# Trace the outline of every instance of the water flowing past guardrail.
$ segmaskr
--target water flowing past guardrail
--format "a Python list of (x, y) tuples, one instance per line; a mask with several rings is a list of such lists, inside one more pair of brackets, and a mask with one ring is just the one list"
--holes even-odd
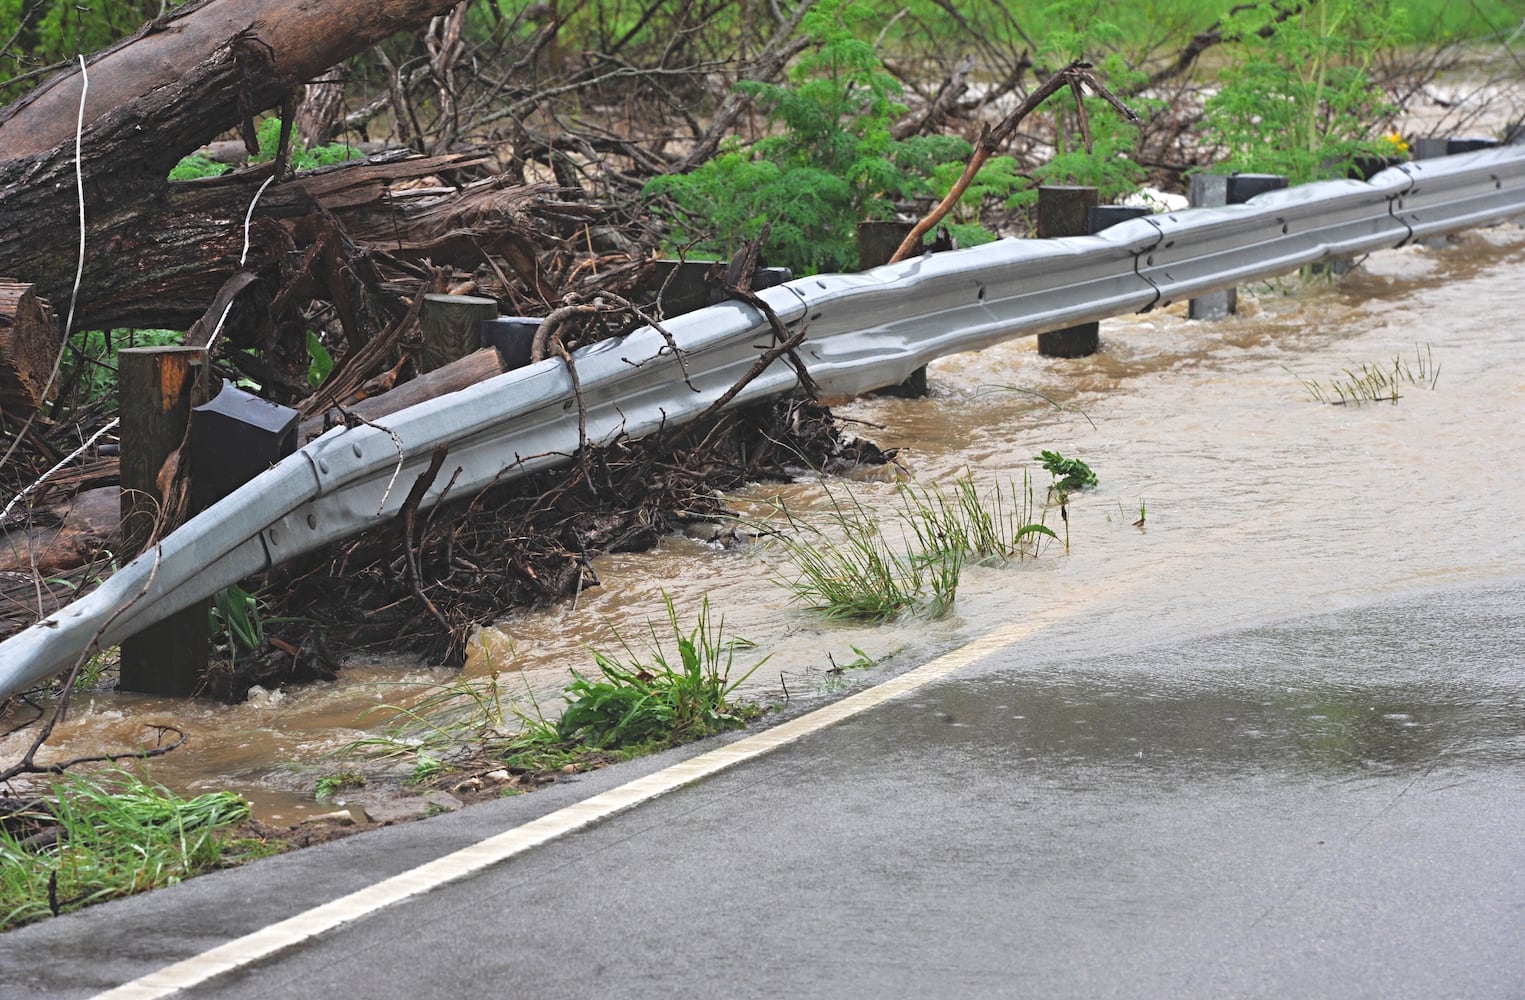
[[(1149, 309), (1214, 290), (1286, 273), (1306, 264), (1364, 253), (1525, 214), (1525, 147), (1513, 146), (1405, 164), (1363, 181), (1327, 181), (1264, 194), (1243, 205), (1182, 211), (1127, 221), (1096, 236), (1002, 242), (927, 256), (853, 275), (802, 278), (759, 293), (792, 331), (807, 331), (799, 352), (816, 382), (830, 395), (854, 394), (898, 383), (929, 361), (1011, 338)], [(448, 483), (455, 496), (571, 460), (579, 444), (579, 407), (564, 363), (552, 358), (385, 417), (386, 431), (369, 425), (333, 429), (186, 523), (91, 592), (0, 645), (0, 698), (16, 692), (73, 663), (95, 643), (110, 645), (218, 590), (288, 559), (394, 519), (437, 445), (449, 445), (448, 461), (421, 504), (431, 507)], [(749, 305), (729, 301), (664, 323), (683, 353), (689, 381), (662, 335), (649, 327), (576, 353), (589, 442), (639, 436), (695, 418), (735, 384), (774, 343), (769, 322)], [(776, 361), (734, 397), (736, 406), (793, 390), (797, 375), (784, 361)]]

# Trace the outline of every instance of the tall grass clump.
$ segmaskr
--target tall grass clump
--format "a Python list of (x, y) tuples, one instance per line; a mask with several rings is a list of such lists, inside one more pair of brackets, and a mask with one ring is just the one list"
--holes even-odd
[(1365, 363), (1358, 369), (1344, 369), (1326, 384), (1299, 376), (1287, 369), (1296, 377), (1313, 400), (1331, 405), (1360, 405), (1365, 402), (1398, 402), (1400, 386), (1406, 384), (1433, 390), (1438, 382), (1439, 366), (1434, 360), (1430, 344), (1421, 349), (1416, 348), (1416, 362), (1411, 366), (1401, 355), (1395, 356), (1391, 364)]
[(817, 517), (802, 517), (781, 504), (775, 509), (786, 529), (775, 534), (792, 563), (793, 574), (780, 581), (799, 603), (831, 620), (886, 621), (911, 612), (938, 619), (951, 611), (965, 563), (990, 564), (1037, 554), (1037, 543), (1055, 533), (1044, 525), (1026, 473), (1020, 490), (1012, 481), (981, 493), (969, 473), (955, 480), (949, 492), (935, 485), (902, 485), (888, 511), (889, 523), (850, 492), (827, 491), (831, 509)]
[(733, 673), (737, 653), (753, 646), (748, 640), (726, 636), (723, 616), (715, 617), (706, 598), (691, 629), (684, 629), (670, 597), (664, 593), (665, 624), (648, 623), (650, 640), (641, 651), (616, 631), (618, 651), (591, 650), (596, 673), (574, 672), (562, 691), (567, 704), (559, 718), (548, 719), (532, 696), (527, 708), (503, 701), (496, 672), (486, 682), (463, 679), (440, 686), (411, 706), (381, 706), (393, 714), (383, 734), (352, 741), (340, 754), (380, 760), (411, 760), (417, 781), (470, 765), (490, 762), (523, 772), (589, 766), (652, 752), (740, 726), (761, 713), (760, 706), (739, 700), (734, 692), (767, 659), (766, 655), (737, 677)]
[(703, 602), (694, 628), (684, 632), (670, 596), (663, 594), (672, 653), (664, 649), (664, 637), (654, 623), (648, 623), (650, 642), (646, 653), (638, 653), (623, 636), (617, 636), (622, 654), (593, 650), (598, 675), (592, 678), (575, 671), (564, 691), (568, 703), (554, 729), (562, 741), (596, 749), (614, 749), (685, 742), (739, 726), (758, 713), (755, 707), (739, 705), (732, 699), (736, 688), (767, 660), (766, 656), (736, 678), (731, 677), (736, 651), (754, 645), (745, 639), (724, 637), (724, 617), (713, 618), (707, 597)]
[(109, 899), (172, 884), (190, 876), (245, 859), (251, 852), (251, 842), (230, 839), (228, 829), (250, 817), (250, 805), (232, 792), (218, 792), (185, 799), (120, 769), (85, 775), (65, 775), (54, 784), (52, 801), (6, 816), (0, 826), (0, 931)]

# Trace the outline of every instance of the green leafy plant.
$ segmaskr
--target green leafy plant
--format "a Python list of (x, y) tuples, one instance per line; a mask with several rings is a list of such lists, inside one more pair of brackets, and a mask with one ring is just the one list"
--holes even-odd
[(253, 652), (264, 644), (264, 625), (257, 598), (234, 583), (215, 594), (211, 611), (213, 632), (221, 632), (225, 635), (231, 652), (235, 653), (239, 648)]
[(0, 931), (108, 899), (173, 883), (207, 870), (233, 863), (263, 851), (255, 842), (232, 840), (227, 830), (250, 816), (249, 804), (230, 792), (217, 792), (186, 799), (123, 770), (109, 770), (87, 775), (65, 775), (56, 781), (47, 806), (7, 815), (0, 830)]
[(119, 329), (108, 331), (76, 331), (69, 337), (69, 350), (65, 353), (61, 371), (65, 385), (72, 385), (75, 393), (83, 400), (114, 399), (117, 394), (117, 357), (121, 349), (129, 347), (152, 347), (178, 345), (184, 337), (180, 331), (157, 329)]
[(645, 655), (638, 655), (623, 637), (618, 637), (624, 657), (601, 650), (592, 652), (600, 675), (593, 679), (575, 671), (565, 691), (568, 703), (555, 728), (561, 740), (600, 749), (682, 742), (741, 725), (756, 712), (756, 707), (732, 704), (731, 695), (769, 657), (765, 657), (739, 678), (731, 679), (735, 652), (752, 644), (724, 637), (724, 619), (714, 620), (707, 599), (703, 602), (694, 629), (684, 632), (670, 596), (663, 594), (675, 657), (670, 659), (654, 624), (650, 625), (651, 643)]
[[(892, 217), (894, 201), (934, 193), (929, 179), (941, 164), (962, 163), (972, 150), (967, 141), (942, 135), (894, 139), (889, 126), (907, 109), (897, 101), (901, 85), (884, 69), (871, 44), (859, 36), (870, 13), (865, 6), (839, 0), (822, 0), (805, 15), (801, 26), (814, 45), (799, 61), (784, 86), (743, 80), (736, 89), (753, 97), (775, 130), (748, 148), (733, 137), (716, 157), (689, 173), (657, 176), (644, 189), (655, 213), (667, 223), (671, 242), (711, 256), (730, 256), (743, 240), (755, 239), (769, 226), (768, 260), (802, 273), (856, 268), (856, 223)], [(993, 173), (981, 196), (1001, 177)]]
[(309, 330), (306, 335), (306, 344), (310, 360), (307, 377), (310, 388), (318, 388), (332, 371), (335, 364), (334, 358), (315, 333)]
[[(328, 144), (306, 149), (299, 139), (292, 138), (290, 155), (291, 165), (295, 170), (307, 170), (362, 158), (366, 155), (354, 146), (340, 143)], [(278, 151), (282, 120), (277, 117), (270, 117), (261, 122), (255, 131), (259, 150), (249, 158), (252, 163), (271, 162)]]
[(618, 637), (623, 656), (594, 650), (595, 676), (575, 672), (563, 691), (568, 704), (559, 719), (548, 719), (531, 693), (527, 710), (502, 702), (497, 672), (484, 682), (463, 679), (439, 686), (412, 706), (380, 706), (393, 715), (384, 733), (351, 742), (339, 751), (341, 756), (362, 755), (375, 760), (412, 761), (412, 780), (429, 781), (471, 762), (494, 761), (519, 772), (594, 767), (646, 753), (744, 724), (762, 711), (760, 706), (735, 699), (735, 689), (768, 658), (764, 657), (739, 677), (731, 676), (735, 655), (753, 645), (744, 639), (725, 637), (723, 619), (715, 619), (706, 600), (692, 630), (683, 630), (669, 596), (663, 594), (672, 643), (666, 650), (657, 627), (652, 624), (650, 650), (637, 655), (624, 637)]
[(1232, 61), (1221, 70), (1219, 90), (1205, 104), (1204, 135), (1226, 152), (1217, 169), (1281, 174), (1294, 184), (1329, 176), (1344, 176), (1358, 158), (1391, 156), (1397, 146), (1384, 134), (1395, 108), (1385, 100), (1370, 71), (1378, 51), (1405, 41), (1405, 12), (1380, 0), (1322, 0), (1318, 3), (1290, 6), (1244, 5), (1227, 16), (1225, 33), (1239, 39)]
[(1089, 487), (1095, 487), (1098, 482), (1096, 475), (1086, 463), (1080, 460), (1067, 458), (1061, 454), (1050, 450), (1044, 450), (1035, 458), (1054, 479), (1053, 488), (1062, 494), (1070, 494)]
[(213, 176), (219, 176), (231, 169), (230, 165), (214, 161), (203, 153), (194, 153), (181, 159), (171, 170), (168, 176), (171, 181), (190, 180)]
[[(1035, 204), (1038, 185), (1079, 185), (1097, 188), (1099, 201), (1106, 205), (1137, 191), (1148, 175), (1135, 158), (1140, 128), (1124, 120), (1102, 99), (1088, 94), (1078, 106), (1072, 96), (1068, 101), (1053, 100), (1050, 106), (1057, 108), (1054, 155), (1031, 169), (1031, 185), (1010, 200), (1015, 204)], [(1049, 27), (1040, 46), (1041, 65), (1061, 66), (1077, 58), (1095, 63), (1094, 71), (1115, 90), (1127, 92), (1141, 91), (1148, 76), (1118, 49), (1129, 33), (1118, 21), (1123, 9), (1101, 0), (1058, 0), (1041, 11)], [(1166, 106), (1163, 101), (1145, 96), (1129, 97), (1134, 110), (1145, 116)]]

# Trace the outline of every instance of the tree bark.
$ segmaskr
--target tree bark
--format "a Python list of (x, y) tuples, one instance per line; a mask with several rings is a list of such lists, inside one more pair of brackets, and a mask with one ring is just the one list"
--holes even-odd
[[(456, 5), (451, 0), (191, 0), (90, 59), (79, 168), (84, 180), (87, 253), (76, 324), (87, 328), (122, 323), (145, 325), (131, 303), (151, 302), (155, 285), (161, 294), (191, 272), (204, 272), (214, 291), (236, 266), (247, 199), (236, 207), (188, 185), (170, 184), (166, 174), (181, 157), (235, 126), (251, 144), (255, 113), (290, 101), (302, 82), (398, 31), (413, 28)], [(78, 233), (75, 165), (75, 133), (83, 81), (78, 67), (59, 74), (0, 113), (0, 208), (8, 224), (0, 229), (0, 272), (34, 284), (41, 297), (56, 300), (72, 287)], [(186, 254), (163, 270), (138, 263), (143, 256)]]
[(0, 412), (32, 413), (44, 403), (43, 395), (60, 345), (60, 336), (47, 303), (38, 299), (31, 285), (0, 277)]

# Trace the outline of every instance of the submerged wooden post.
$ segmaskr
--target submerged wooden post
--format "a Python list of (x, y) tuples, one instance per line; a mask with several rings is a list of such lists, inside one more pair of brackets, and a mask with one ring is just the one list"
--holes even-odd
[[(891, 220), (887, 221), (864, 221), (859, 223), (857, 229), (859, 264), (860, 271), (865, 271), (888, 263), (900, 245), (913, 229), (915, 223)], [(924, 366), (912, 372), (902, 383), (876, 390), (878, 394), (904, 398), (922, 398), (928, 395), (927, 370)]]
[[(1095, 187), (1075, 186), (1040, 186), (1037, 207), (1037, 237), (1049, 238), (1090, 235), (1089, 214), (1098, 204), (1098, 191)], [(1094, 354), (1099, 348), (1099, 323), (1092, 322), (1038, 334), (1038, 349), (1041, 356), (1073, 358)]]
[(498, 317), (498, 307), (495, 300), (483, 297), (429, 293), (425, 297), (420, 316), (423, 344), (422, 371), (432, 371), (473, 353), (482, 347), (479, 329), (480, 322)]
[[(196, 347), (124, 348), (118, 355), (119, 410), (121, 421), (122, 559), (134, 557), (146, 546), (164, 500), (157, 480), (167, 458), (186, 441), (191, 409), (205, 399), (206, 350)], [(120, 690), (184, 697), (194, 693), (207, 666), (209, 641), (209, 601), (202, 600), (127, 639), (121, 645)]]

